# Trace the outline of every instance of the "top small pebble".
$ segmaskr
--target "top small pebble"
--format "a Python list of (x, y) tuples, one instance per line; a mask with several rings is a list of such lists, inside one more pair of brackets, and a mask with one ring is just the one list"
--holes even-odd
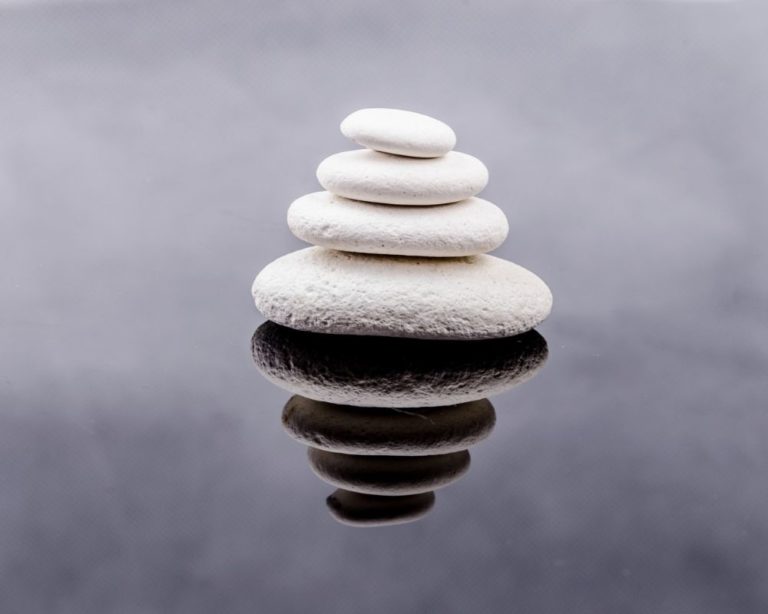
[(446, 124), (429, 116), (405, 110), (381, 108), (360, 109), (347, 116), (340, 125), (341, 132), (348, 138), (364, 147), (378, 151), (397, 155), (421, 158), (432, 158), (442, 156), (452, 150), (456, 143), (456, 136), (453, 130)]

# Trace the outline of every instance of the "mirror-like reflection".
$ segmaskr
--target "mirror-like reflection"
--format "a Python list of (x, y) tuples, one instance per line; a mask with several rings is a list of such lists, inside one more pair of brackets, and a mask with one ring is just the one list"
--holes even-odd
[(282, 423), (288, 435), (307, 446), (310, 469), (322, 480), (338, 489), (326, 499), (332, 517), (351, 526), (376, 526), (405, 523), (422, 518), (435, 504), (435, 490), (451, 485), (467, 473), (470, 465), (469, 448), (490, 436), (496, 421), (495, 409), (485, 396), (506, 390), (532, 377), (546, 363), (547, 343), (536, 331), (510, 338), (484, 341), (449, 342), (377, 337), (356, 337), (300, 332), (267, 321), (253, 335), (252, 346), (254, 362), (267, 379), (294, 393), (283, 408)]
[(500, 393), (532, 377), (545, 362), (548, 350), (545, 339), (535, 331), (508, 338), (478, 341), (430, 341), (414, 339), (333, 335), (298, 331), (268, 322), (258, 328), (252, 339), (253, 358), (263, 375), (278, 386), (311, 399), (345, 405), (368, 407), (432, 407), (473, 401)]
[(293, 438), (309, 446), (324, 450), (349, 454), (418, 456), (449, 453), (464, 450), (484, 439), (492, 432), (496, 418), (494, 408), (487, 399), (440, 407), (396, 409), (390, 408), (362, 408), (315, 401), (295, 394), (286, 404), (282, 417), (284, 427)]
[(363, 494), (342, 489), (338, 489), (327, 498), (328, 509), (333, 517), (340, 522), (347, 525), (366, 527), (408, 523), (420, 519), (431, 510), (435, 502), (435, 494), (431, 492), (412, 495), (394, 496), (383, 496)]
[(308, 454), (310, 466), (317, 476), (332, 485), (359, 493), (378, 495), (402, 495), (419, 494), (439, 489), (456, 481), (468, 471), (471, 458), (466, 450), (444, 454), (412, 457), (406, 456), (376, 456), (354, 455), (330, 452), (309, 447)]

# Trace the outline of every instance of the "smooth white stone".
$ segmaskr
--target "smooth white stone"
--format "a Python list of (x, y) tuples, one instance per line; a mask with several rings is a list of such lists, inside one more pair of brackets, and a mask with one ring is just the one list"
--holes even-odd
[(453, 130), (445, 123), (429, 116), (405, 110), (382, 108), (366, 108), (352, 113), (343, 120), (340, 126), (342, 134), (362, 146), (370, 149), (393, 154), (423, 158), (439, 157), (451, 151), (456, 143), (456, 136)]
[(288, 211), (288, 225), (295, 236), (312, 244), (339, 250), (365, 253), (436, 257), (467, 256), (488, 252), (502, 244), (508, 233), (508, 222), (502, 210), (488, 201), (474, 197), (453, 204), (417, 207), (375, 204), (351, 200), (325, 192), (316, 192), (302, 197), (293, 202)]
[(478, 339), (511, 336), (530, 330), (546, 318), (551, 309), (552, 295), (545, 283), (530, 271), (508, 261), (488, 255), (459, 258), (421, 258), (357, 254), (316, 247), (311, 247), (285, 255), (265, 267), (256, 278), (252, 288), (255, 304), (267, 319), (292, 328), (317, 332), (358, 335), (376, 335), (433, 339)]
[(321, 162), (317, 170), (317, 177), (323, 188), (337, 195), (352, 199), (387, 204), (410, 205), (432, 205), (456, 202), (478, 194), (488, 183), (488, 171), (481, 161), (470, 155), (453, 151), (442, 157), (425, 159), (403, 157), (366, 149), (342, 152), (332, 155)]

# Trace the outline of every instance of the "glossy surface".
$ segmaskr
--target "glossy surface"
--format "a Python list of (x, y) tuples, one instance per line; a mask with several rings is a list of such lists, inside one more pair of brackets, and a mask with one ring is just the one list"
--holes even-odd
[[(768, 600), (768, 287), (766, 145), (766, 8), (759, 3), (497, 3), (484, 14), (476, 4), (397, 2), (380, 14), (351, 1), (332, 3), (337, 20), (326, 21), (327, 5), (244, 3), (112, 3), (0, 8), (0, 246), (0, 611), (16, 613), (276, 613), (505, 612), (589, 614), (764, 614)], [(497, 414), (493, 433), (472, 448), (469, 473), (435, 495), (400, 501), (400, 509), (342, 494), (312, 475), (304, 448), (284, 434), (280, 412), (291, 395), (261, 377), (251, 357), (251, 338), (261, 322), (248, 293), (254, 274), (271, 259), (302, 246), (286, 229), (285, 209), (299, 195), (319, 189), (312, 171), (321, 158), (348, 145), (335, 127), (353, 109), (378, 105), (423, 109), (453, 125), (464, 147), (485, 161), (493, 178), (483, 196), (505, 207), (514, 237), (498, 253), (542, 275), (554, 292), (557, 308), (539, 331), (549, 344), (548, 362), (532, 379), (491, 399)], [(352, 527), (337, 522), (328, 506), (354, 522), (422, 517), (392, 526)], [(322, 92), (322, 105), (296, 94), (300, 92)]]

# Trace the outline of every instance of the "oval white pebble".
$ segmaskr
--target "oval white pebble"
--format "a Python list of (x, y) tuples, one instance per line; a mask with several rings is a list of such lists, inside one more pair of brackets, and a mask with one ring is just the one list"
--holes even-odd
[(447, 124), (426, 115), (405, 110), (382, 108), (366, 108), (352, 113), (343, 120), (340, 126), (341, 132), (348, 138), (364, 147), (379, 151), (406, 156), (425, 158), (439, 157), (451, 151), (456, 143), (456, 134)]
[(552, 295), (545, 283), (533, 273), (511, 262), (485, 254), (462, 258), (421, 258), (357, 254), (316, 247), (311, 247), (285, 255), (265, 267), (255, 279), (252, 290), (256, 305), (267, 319), (292, 328), (317, 332), (357, 335), (376, 335), (433, 339), (477, 339), (510, 336), (530, 330), (546, 318), (551, 309)]
[(450, 152), (443, 157), (426, 159), (408, 158), (366, 149), (338, 153), (328, 157), (319, 164), (316, 175), (323, 188), (334, 194), (352, 199), (379, 203), (405, 205), (432, 205), (456, 202), (478, 194), (488, 183), (488, 172), (484, 164), (473, 156), (459, 152)]
[(474, 197), (453, 204), (417, 207), (375, 204), (351, 200), (325, 192), (316, 192), (302, 197), (293, 202), (288, 211), (288, 225), (295, 236), (309, 243), (339, 250), (367, 253), (435, 257), (466, 256), (488, 252), (502, 244), (508, 233), (508, 222), (502, 210), (488, 201)]

